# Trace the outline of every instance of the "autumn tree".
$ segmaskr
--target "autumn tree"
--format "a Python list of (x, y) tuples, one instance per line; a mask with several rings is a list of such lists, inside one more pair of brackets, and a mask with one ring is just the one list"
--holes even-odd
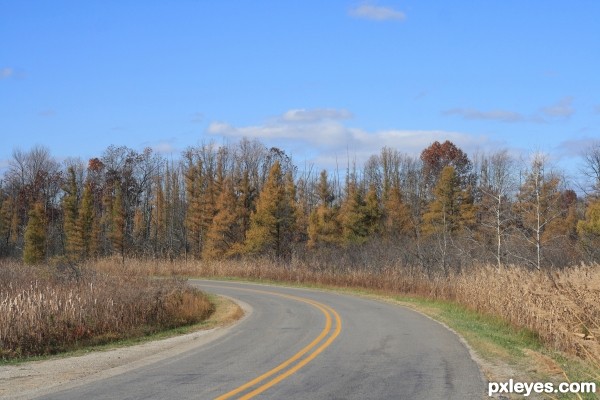
[(8, 255), (9, 250), (10, 228), (11, 216), (11, 203), (10, 198), (4, 195), (4, 191), (0, 186), (0, 256)]
[(319, 181), (317, 186), (318, 204), (316, 208), (310, 213), (308, 228), (308, 238), (309, 236), (308, 246), (312, 248), (318, 245), (324, 245), (339, 244), (341, 241), (341, 227), (337, 218), (338, 210), (333, 204), (334, 197), (332, 188), (329, 182), (326, 170), (323, 170), (320, 175)]
[(44, 210), (44, 205), (40, 202), (36, 202), (29, 214), (29, 218), (25, 232), (25, 237), (23, 255), (23, 261), (27, 264), (36, 264), (45, 260), (46, 256), (46, 242), (47, 238), (46, 231), (46, 224)]
[(114, 201), (112, 205), (111, 225), (110, 238), (113, 251), (121, 256), (123, 263), (125, 259), (126, 239), (126, 230), (125, 232), (126, 225), (124, 203), (122, 190), (120, 185), (116, 184)]
[(60, 206), (60, 195), (62, 188), (62, 172), (59, 164), (51, 155), (47, 148), (40, 146), (35, 146), (27, 152), (19, 149), (14, 149), (5, 177), (6, 187), (10, 190), (8, 194), (11, 199), (11, 223), (9, 244), (16, 250), (24, 246), (24, 233), (28, 218), (28, 214), (34, 207), (34, 203), (41, 202), (44, 206), (44, 211), (46, 219), (45, 223), (46, 229), (54, 234), (47, 237), (46, 248), (58, 252), (63, 251), (64, 247), (62, 241), (62, 222)]
[(447, 140), (443, 144), (436, 141), (422, 151), (420, 158), (423, 164), (422, 170), (425, 186), (429, 192), (433, 193), (434, 188), (436, 187), (437, 181), (441, 178), (441, 174), (444, 169), (449, 166), (453, 167), (456, 178), (456, 183), (463, 187), (469, 184), (472, 179), (471, 175), (472, 164), (465, 153), (453, 143)]
[(73, 261), (81, 259), (82, 253), (82, 233), (78, 224), (79, 216), (79, 198), (77, 182), (74, 167), (69, 167), (67, 172), (68, 176), (66, 187), (64, 188), (65, 194), (62, 201), (63, 205), (63, 229), (65, 237), (65, 251), (68, 259)]
[(309, 197), (307, 193), (308, 190), (307, 183), (304, 179), (299, 179), (297, 185), (297, 194), (296, 217), (296, 230), (295, 234), (296, 238), (295, 241), (301, 243), (306, 243), (308, 240), (308, 233), (310, 209)]
[(577, 227), (577, 231), (581, 239), (581, 245), (591, 261), (597, 262), (600, 257), (600, 199), (590, 202), (586, 208), (585, 219), (578, 222)]
[(384, 201), (383, 216), (384, 238), (394, 241), (403, 236), (413, 236), (414, 230), (409, 207), (403, 200), (403, 196), (398, 183), (394, 183), (387, 191), (387, 195)]
[[(167, 200), (165, 195), (165, 191), (163, 187), (163, 177), (159, 174), (155, 179), (153, 194), (152, 211), (150, 218), (150, 234), (154, 249), (153, 251), (155, 256), (163, 255), (166, 249), (167, 243), (167, 231), (169, 222), (168, 217), (168, 209)], [(168, 187), (169, 177), (168, 169), (166, 173), (167, 188)]]
[(201, 254), (202, 236), (202, 199), (201, 201), (203, 180), (202, 171), (202, 164), (189, 158), (187, 167), (185, 173), (185, 179), (187, 207), (185, 221), (185, 225), (187, 233), (187, 240), (191, 246), (192, 254), (198, 258)]
[(524, 182), (520, 188), (515, 206), (519, 236), (533, 248), (534, 256), (530, 258), (526, 256), (515, 254), (515, 256), (527, 262), (538, 270), (542, 267), (544, 260), (544, 247), (548, 238), (544, 234), (551, 222), (560, 216), (563, 212), (561, 205), (561, 194), (559, 188), (560, 179), (557, 175), (546, 171), (547, 163), (545, 156), (537, 153), (532, 160), (530, 168), (526, 173)]
[(99, 243), (100, 227), (94, 204), (92, 184), (89, 180), (85, 185), (82, 197), (80, 210), (77, 224), (79, 228), (78, 230), (81, 237), (81, 256), (85, 259), (96, 256), (99, 250)]
[(369, 192), (365, 194), (363, 189), (358, 186), (355, 178), (351, 177), (347, 185), (347, 192), (345, 200), (342, 204), (339, 211), (338, 217), (342, 230), (342, 240), (345, 245), (363, 244), (371, 237), (378, 233), (380, 228), (381, 214), (377, 192), (375, 186), (371, 185)]
[(462, 229), (473, 225), (475, 218), (472, 200), (467, 191), (461, 189), (458, 177), (453, 166), (446, 166), (442, 171), (439, 179), (434, 191), (434, 200), (430, 203), (427, 211), (423, 217), (424, 224), (422, 228), (424, 235), (436, 238), (440, 261), (445, 272), (448, 272), (448, 256), (452, 242), (455, 233)]
[(295, 219), (295, 208), (291, 194), (286, 189), (279, 161), (275, 161), (269, 172), (267, 179), (257, 201), (256, 210), (252, 215), (250, 228), (246, 236), (245, 249), (248, 254), (267, 254), (279, 258), (288, 258), (291, 254), (291, 249)]
[(230, 179), (224, 179), (221, 192), (218, 198), (217, 203), (218, 210), (207, 233), (206, 242), (203, 248), (202, 256), (206, 259), (219, 259), (240, 252), (243, 238), (241, 230), (241, 219), (238, 211), (236, 198), (233, 185)]

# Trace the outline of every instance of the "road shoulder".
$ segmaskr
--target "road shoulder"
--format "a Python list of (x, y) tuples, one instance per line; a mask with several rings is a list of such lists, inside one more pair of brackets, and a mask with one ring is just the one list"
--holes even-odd
[(252, 311), (251, 307), (246, 303), (221, 296), (217, 297), (215, 313), (196, 330), (190, 333), (135, 345), (119, 347), (101, 351), (94, 351), (80, 355), (54, 357), (39, 361), (30, 361), (17, 364), (0, 366), (0, 399), (27, 399), (74, 387), (123, 373), (188, 351), (217, 339), (226, 334), (235, 324), (248, 316)]

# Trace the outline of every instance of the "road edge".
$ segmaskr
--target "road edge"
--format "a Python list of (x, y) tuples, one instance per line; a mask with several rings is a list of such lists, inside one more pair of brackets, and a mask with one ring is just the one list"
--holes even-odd
[(225, 335), (249, 317), (253, 311), (251, 305), (228, 296), (216, 296), (233, 306), (226, 314), (216, 315), (220, 320), (213, 320), (219, 309), (206, 322), (207, 329), (199, 329), (189, 333), (132, 345), (126, 345), (106, 350), (91, 351), (85, 354), (75, 354), (45, 360), (27, 361), (14, 365), (0, 365), (0, 398), (14, 400), (29, 399), (58, 392), (80, 386), (152, 364), (166, 359), (175, 357), (186, 352), (203, 346)]

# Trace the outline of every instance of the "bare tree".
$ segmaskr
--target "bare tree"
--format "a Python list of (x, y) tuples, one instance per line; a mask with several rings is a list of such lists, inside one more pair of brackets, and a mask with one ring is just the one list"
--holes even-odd
[(585, 181), (582, 185), (583, 190), (587, 195), (592, 194), (596, 196), (600, 196), (600, 141), (595, 141), (581, 153), (583, 164), (580, 171)]
[(494, 238), (494, 256), (498, 269), (502, 265), (504, 249), (503, 251), (505, 234), (510, 227), (513, 219), (512, 212), (510, 208), (510, 200), (516, 187), (516, 180), (514, 176), (514, 161), (509, 155), (507, 150), (501, 150), (490, 155), (481, 157), (480, 167), (479, 184), (478, 189), (481, 194), (481, 207), (479, 208), (481, 216), (481, 224), (484, 231), (487, 230), (493, 232)]

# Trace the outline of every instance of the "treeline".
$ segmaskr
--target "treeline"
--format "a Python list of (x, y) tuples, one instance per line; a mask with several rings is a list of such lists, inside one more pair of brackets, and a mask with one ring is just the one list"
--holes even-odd
[(169, 160), (147, 149), (141, 153), (126, 147), (109, 146), (99, 157), (88, 160), (69, 159), (59, 164), (43, 146), (26, 151), (16, 150), (0, 183), (0, 257), (22, 258), (27, 263), (42, 263), (54, 258), (70, 262), (107, 256), (171, 259), (221, 259), (260, 255), (286, 261), (296, 258), (326, 266), (327, 259), (350, 266), (358, 264), (384, 267), (390, 262), (422, 267), (427, 271), (447, 273), (476, 263), (528, 265), (532, 268), (561, 267), (600, 259), (600, 143), (583, 155), (583, 171), (594, 185), (580, 198), (558, 171), (552, 169), (544, 155), (535, 155), (524, 164), (504, 150), (469, 157), (450, 141), (432, 143), (417, 158), (386, 147), (361, 166), (349, 162), (343, 171), (315, 171), (310, 166), (301, 171), (283, 150), (267, 147), (255, 140), (242, 139), (239, 143), (220, 146), (210, 143), (187, 148), (178, 160)]

